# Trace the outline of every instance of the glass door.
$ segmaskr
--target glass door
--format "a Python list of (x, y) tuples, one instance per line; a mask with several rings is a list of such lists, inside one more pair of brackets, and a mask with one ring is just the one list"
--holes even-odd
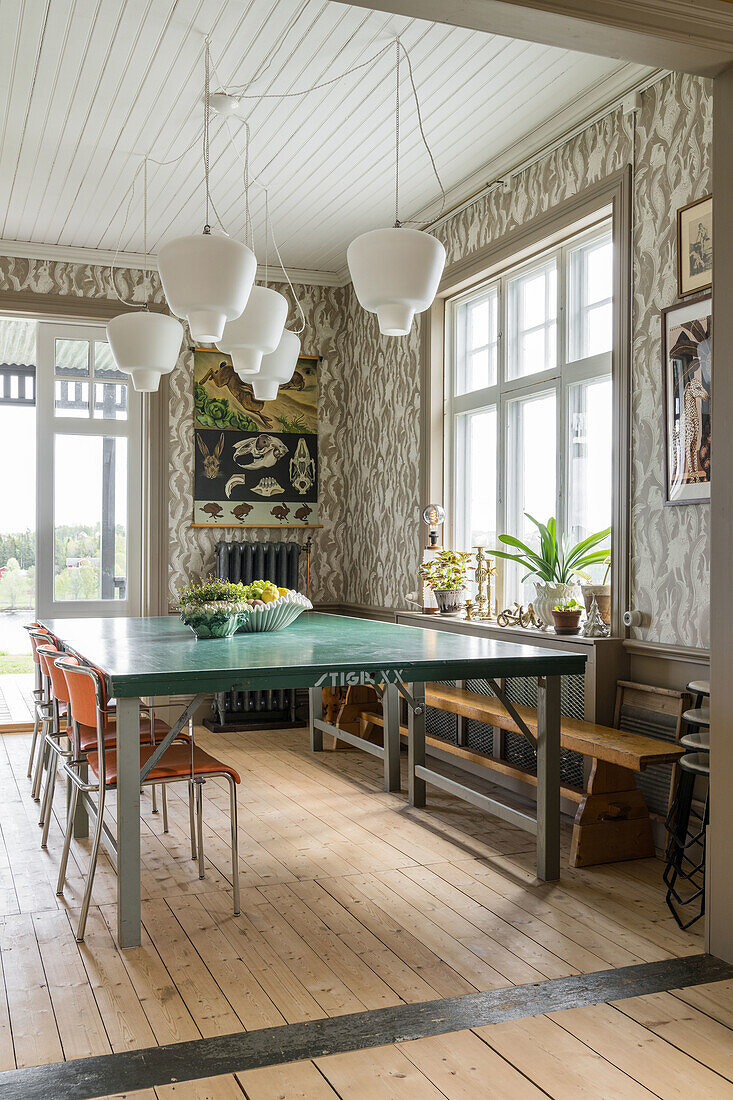
[(141, 403), (127, 376), (117, 370), (102, 326), (46, 322), (38, 324), (37, 363), (37, 524), (36, 608), (39, 616), (67, 617), (139, 614), (141, 561), (140, 540), (140, 433)]

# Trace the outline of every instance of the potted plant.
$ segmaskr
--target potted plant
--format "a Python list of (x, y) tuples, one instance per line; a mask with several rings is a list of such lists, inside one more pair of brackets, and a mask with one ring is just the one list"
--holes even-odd
[(440, 612), (445, 614), (458, 611), (461, 604), (461, 596), (465, 587), (468, 569), (472, 568), (468, 564), (471, 557), (470, 553), (447, 550), (442, 550), (429, 560), (421, 565), (419, 571), (420, 579), (426, 582), (433, 591)]
[(555, 633), (559, 635), (573, 635), (579, 632), (580, 617), (584, 607), (574, 599), (572, 599), (553, 607), (552, 614), (555, 627)]
[(611, 585), (607, 583), (611, 565), (610, 550), (605, 563), (607, 567), (602, 584), (583, 583), (581, 587), (586, 614), (590, 614), (592, 604), (595, 597), (601, 618), (606, 625), (610, 625), (611, 613)]
[(245, 585), (211, 577), (199, 583), (189, 583), (178, 592), (182, 620), (194, 633), (200, 639), (229, 637), (235, 633), (243, 614), (249, 612), (249, 606), (246, 601), (247, 591)]
[(540, 541), (536, 551), (516, 537), (505, 534), (499, 536), (499, 541), (505, 545), (513, 548), (513, 552), (497, 549), (491, 552), (493, 556), (514, 562), (527, 570), (521, 581), (534, 576), (536, 594), (534, 605), (535, 612), (546, 626), (552, 622), (552, 613), (555, 606), (574, 598), (579, 594), (575, 578), (590, 581), (590, 575), (584, 570), (593, 565), (607, 563), (609, 556), (609, 549), (594, 549), (610, 536), (610, 527), (591, 535), (570, 547), (566, 546), (565, 540), (558, 541), (556, 520), (551, 516), (545, 525), (527, 513), (526, 517), (538, 528)]

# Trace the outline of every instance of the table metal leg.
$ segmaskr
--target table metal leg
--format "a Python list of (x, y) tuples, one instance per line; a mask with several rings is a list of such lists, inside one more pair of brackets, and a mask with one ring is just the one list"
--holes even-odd
[(401, 787), (400, 766), (400, 732), (399, 709), (399, 693), (396, 685), (388, 682), (384, 687), (382, 695), (383, 726), (384, 732), (384, 772), (385, 790), (391, 792), (400, 791)]
[(553, 881), (560, 878), (560, 687), (561, 681), (559, 676), (538, 677), (537, 709), (538, 721), (537, 754), (537, 875), (540, 880)]
[(117, 791), (118, 901), (118, 943), (121, 948), (138, 947), (141, 942), (140, 832), (140, 744), (139, 699), (118, 698), (117, 703), (116, 737), (118, 778)]
[(321, 686), (309, 688), (309, 715), (310, 743), (311, 751), (315, 752), (319, 752), (323, 751), (323, 731), (315, 727), (315, 722), (323, 719), (323, 690)]
[(415, 706), (408, 706), (408, 792), (410, 804), (417, 807), (424, 807), (426, 803), (426, 782), (415, 775), (415, 767), (425, 766), (425, 739), (426, 735), (425, 722), (425, 683), (411, 683), (410, 689)]

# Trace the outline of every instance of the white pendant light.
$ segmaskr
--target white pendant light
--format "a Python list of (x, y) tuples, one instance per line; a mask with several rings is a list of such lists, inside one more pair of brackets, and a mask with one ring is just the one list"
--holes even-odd
[(131, 376), (134, 389), (139, 392), (151, 392), (157, 390), (162, 375), (170, 373), (176, 365), (184, 334), (182, 325), (173, 317), (163, 314), (146, 311), (123, 313), (111, 319), (106, 325), (107, 337), (117, 367)]
[(445, 248), (439, 240), (425, 232), (400, 227), (378, 229), (361, 235), (352, 242), (347, 251), (347, 262), (357, 299), (364, 309), (377, 314), (381, 334), (391, 336), (401, 336), (409, 333), (415, 313), (424, 311), (432, 304), (438, 289), (446, 258)]
[(209, 119), (211, 107), (210, 90), (210, 45), (207, 37), (205, 51), (204, 125), (203, 139), (205, 194), (205, 223), (203, 233), (169, 240), (159, 251), (158, 267), (165, 294), (172, 312), (187, 319), (193, 340), (208, 343), (216, 342), (221, 338), (225, 323), (240, 316), (247, 303), (256, 272), (256, 260), (253, 252), (243, 244), (226, 236), (212, 235), (209, 223), (210, 196), (209, 179)]
[(280, 342), (287, 317), (288, 303), (283, 295), (267, 287), (253, 286), (246, 307), (240, 316), (226, 324), (222, 337), (215, 342), (219, 350), (231, 356), (235, 371), (242, 379), (254, 375), (259, 371), (264, 356), (274, 352)]
[(347, 251), (347, 262), (357, 299), (364, 309), (377, 314), (381, 334), (391, 336), (403, 336), (409, 333), (415, 313), (424, 311), (431, 305), (436, 295), (446, 260), (445, 249), (441, 242), (426, 232), (403, 228), (399, 220), (399, 120), (400, 98), (400, 55), (404, 51), (409, 66), (421, 133), (435, 170), (441, 190), (445, 194), (424, 134), (410, 59), (398, 38), (396, 44), (395, 171), (395, 222), (393, 228), (378, 229), (361, 235), (352, 242)]
[(201, 234), (172, 239), (161, 247), (158, 257), (158, 267), (164, 291), (171, 311), (178, 316), (187, 319), (193, 340), (207, 343), (216, 342), (221, 338), (226, 322), (239, 317), (247, 304), (256, 272), (256, 260), (252, 251), (239, 241), (205, 231)]
[(255, 398), (259, 401), (269, 401), (276, 399), (279, 386), (290, 381), (293, 375), (300, 353), (301, 343), (299, 337), (292, 331), (285, 329), (277, 347), (273, 352), (263, 357), (259, 372), (250, 379)]
[[(107, 337), (113, 357), (118, 369), (130, 375), (134, 390), (141, 392), (152, 392), (158, 389), (161, 376), (170, 373), (176, 365), (184, 335), (183, 328), (179, 321), (168, 315), (149, 311), (147, 305), (143, 310), (124, 313), (111, 318), (106, 327)], [(147, 270), (147, 156), (143, 162), (144, 244), (144, 269)]]

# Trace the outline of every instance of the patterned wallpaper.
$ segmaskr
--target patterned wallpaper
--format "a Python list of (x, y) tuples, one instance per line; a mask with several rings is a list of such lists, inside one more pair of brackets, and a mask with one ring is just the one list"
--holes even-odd
[[(709, 635), (709, 505), (663, 507), (663, 472), (659, 309), (676, 299), (675, 209), (710, 191), (711, 85), (697, 78), (673, 74), (644, 92), (637, 120), (616, 111), (517, 176), (511, 192), (495, 191), (454, 216), (436, 231), (446, 245), (449, 263), (487, 244), (633, 160), (635, 164), (633, 262), (631, 589), (633, 604), (649, 616), (649, 623), (634, 632), (637, 637), (668, 644), (707, 647)], [(351, 288), (297, 287), (306, 317), (303, 354), (321, 354), (320, 457), (324, 529), (313, 532), (312, 593), (317, 601), (404, 606), (406, 594), (415, 588), (420, 549), (419, 424), (421, 320), (405, 339), (380, 338), (376, 318), (360, 309)], [(192, 529), (192, 356), (185, 351), (170, 378), (170, 595), (188, 575), (212, 569), (214, 542), (231, 534), (227, 529)], [(0, 289), (110, 298), (109, 269), (90, 265), (0, 257)], [(144, 272), (120, 269), (115, 276), (121, 296), (144, 300)], [(244, 538), (272, 538), (272, 532), (248, 529)], [(163, 300), (157, 276), (150, 275), (154, 300)], [(282, 536), (303, 542), (308, 532), (291, 530)]]

